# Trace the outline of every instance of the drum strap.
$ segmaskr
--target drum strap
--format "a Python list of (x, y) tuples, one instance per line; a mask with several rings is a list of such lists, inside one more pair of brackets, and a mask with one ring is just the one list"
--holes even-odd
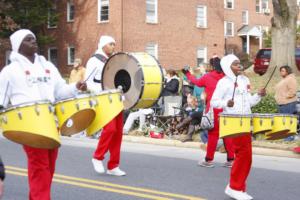
[(107, 59), (106, 57), (100, 54), (94, 54), (93, 56), (100, 60), (101, 62), (106, 63)]

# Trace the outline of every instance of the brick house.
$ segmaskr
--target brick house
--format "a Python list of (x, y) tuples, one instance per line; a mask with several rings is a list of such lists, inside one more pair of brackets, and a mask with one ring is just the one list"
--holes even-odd
[(55, 63), (64, 75), (69, 75), (75, 57), (82, 58), (84, 64), (96, 49), (99, 38), (103, 34), (113, 36), (116, 40), (117, 51), (132, 52), (145, 51), (157, 57), (163, 67), (179, 69), (186, 65), (195, 66), (201, 63), (206, 63), (214, 53), (221, 55), (232, 52), (244, 52), (253, 57), (258, 49), (263, 47), (262, 31), (269, 30), (272, 11), (271, 0), (175, 0), (62, 0), (57, 2), (56, 9), (60, 14), (59, 22), (55, 25), (48, 23), (48, 32), (57, 38), (56, 42), (45, 48), (44, 53), (47, 58)]

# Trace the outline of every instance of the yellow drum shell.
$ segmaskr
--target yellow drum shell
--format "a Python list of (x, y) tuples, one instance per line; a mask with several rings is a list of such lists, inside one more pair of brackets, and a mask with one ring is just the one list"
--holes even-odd
[(102, 128), (116, 116), (124, 109), (121, 93), (119, 90), (109, 90), (101, 93), (94, 97), (96, 104), (95, 106), (96, 116), (92, 123), (87, 129), (87, 135), (92, 135), (98, 132)]
[(290, 131), (291, 119), (291, 115), (285, 114), (274, 114), (273, 117), (273, 121), (274, 121), (272, 129), (270, 132), (266, 132), (266, 138), (270, 137), (274, 138), (278, 138), (278, 137), (287, 133)]
[(55, 103), (55, 108), (60, 130), (61, 135), (69, 136), (80, 132), (84, 130), (92, 123), (95, 118), (96, 112), (95, 114), (94, 105), (95, 103), (90, 95), (79, 95), (79, 96), (75, 98), (71, 98), (59, 101)]
[(126, 53), (120, 52), (110, 57), (104, 67), (102, 75), (102, 87), (106, 90), (118, 88), (120, 86), (122, 86), (123, 94), (125, 98), (124, 103), (124, 108), (129, 109), (148, 108), (152, 106), (157, 102), (159, 98), (163, 88), (164, 80), (162, 69), (157, 60), (152, 56), (148, 54), (143, 52), (131, 53)]
[(254, 134), (264, 133), (272, 130), (273, 122), (273, 115), (271, 114), (264, 114), (254, 113), (252, 116), (253, 129), (252, 132)]
[(133, 108), (137, 109), (138, 108), (148, 108), (155, 104), (156, 102), (159, 98), (163, 87), (162, 82), (163, 84), (163, 76), (162, 71), (160, 67), (154, 57), (146, 53), (136, 53), (132, 55), (138, 60), (138, 62), (142, 64), (141, 66), (144, 78), (144, 84), (140, 99), (139, 99), (137, 103)]
[(50, 103), (46, 102), (37, 102), (35, 103), (29, 103), (11, 107), (2, 112), (0, 118), (0, 122), (3, 134), (6, 138), (14, 142), (25, 145), (37, 148), (50, 149), (58, 148), (60, 145), (60, 139), (58, 131), (56, 125), (55, 120), (54, 109)]
[[(278, 119), (283, 119), (276, 122), (280, 124), (276, 126), (275, 121), (274, 125), (277, 127), (281, 126), (285, 128), (284, 130), (275, 132), (267, 132), (266, 135), (266, 140), (276, 140), (283, 139), (289, 136), (291, 136), (297, 134), (297, 129), (298, 119), (297, 115), (287, 115), (277, 114), (278, 117), (279, 115)], [(286, 120), (284, 121), (281, 120)], [(277, 130), (279, 130), (278, 128)]]
[(220, 114), (219, 117), (219, 126), (220, 138), (231, 137), (233, 137), (246, 134), (250, 134), (251, 128), (251, 115), (247, 115), (227, 114)]

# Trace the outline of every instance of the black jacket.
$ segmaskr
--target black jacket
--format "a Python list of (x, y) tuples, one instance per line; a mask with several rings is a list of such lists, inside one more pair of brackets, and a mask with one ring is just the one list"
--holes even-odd
[(5, 176), (5, 171), (3, 163), (0, 157), (0, 179), (4, 180)]
[(173, 96), (178, 95), (179, 84), (179, 80), (174, 78), (172, 79), (168, 82), (166, 83), (164, 88), (163, 89), (161, 97), (162, 96)]

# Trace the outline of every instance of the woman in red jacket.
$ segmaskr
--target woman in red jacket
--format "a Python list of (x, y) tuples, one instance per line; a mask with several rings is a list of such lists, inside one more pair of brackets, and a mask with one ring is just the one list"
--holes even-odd
[[(220, 79), (224, 77), (224, 74), (220, 65), (220, 58), (216, 56), (210, 59), (210, 63), (213, 67), (213, 70), (205, 75), (198, 79), (194, 76), (187, 70), (183, 70), (187, 77), (190, 82), (199, 87), (204, 87), (204, 91), (206, 94), (206, 113), (210, 108), (210, 101), (217, 84)], [(208, 136), (207, 151), (206, 156), (204, 161), (199, 161), (198, 165), (205, 167), (214, 167), (213, 161), (219, 137), (219, 123), (218, 116), (222, 109), (217, 109), (213, 108), (214, 116), (214, 128), (208, 131)], [(234, 159), (234, 152), (233, 148), (232, 139), (228, 138), (224, 138), (223, 140), (225, 148), (227, 152), (227, 162), (223, 165), (226, 167), (231, 167)]]

